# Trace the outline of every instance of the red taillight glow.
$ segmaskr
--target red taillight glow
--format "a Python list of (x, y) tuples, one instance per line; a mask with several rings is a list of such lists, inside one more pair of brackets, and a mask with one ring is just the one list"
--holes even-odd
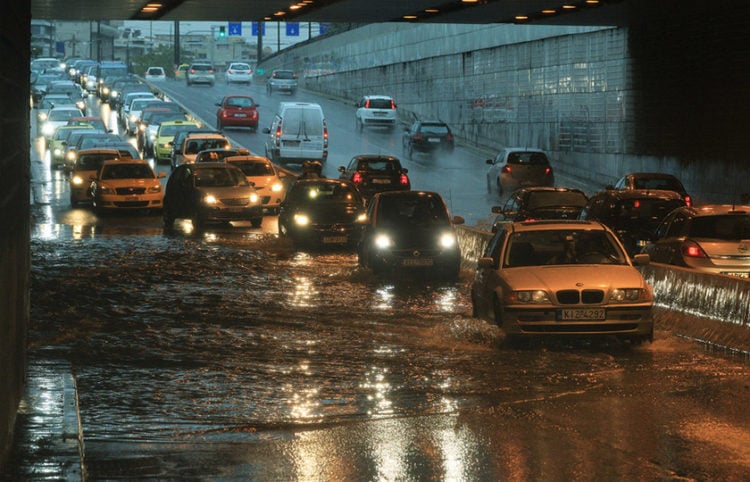
[(547, 175), (551, 174), (552, 170), (551, 167), (547, 167), (545, 170), (545, 175)]
[(325, 121), (323, 123), (323, 132), (324, 144), (324, 148), (327, 148), (328, 146), (328, 134), (327, 125)]
[(395, 103), (392, 99), (391, 101), (391, 108), (392, 110), (396, 108)]
[(403, 173), (400, 174), (400, 180), (399, 178), (400, 185), (404, 186), (409, 185), (409, 180), (407, 175)]
[(635, 208), (639, 208), (641, 204), (639, 200), (635, 200), (634, 203), (633, 207)]
[(446, 135), (446, 140), (450, 142), (454, 141), (453, 140), (453, 138), (452, 133), (451, 135), (450, 133)]
[(692, 241), (685, 241), (682, 246), (682, 252), (683, 256), (687, 257), (696, 258), (706, 258), (708, 257), (702, 248), (696, 243)]
[(230, 74), (234, 74), (234, 71), (231, 69), (229, 69), (228, 72)]
[(510, 173), (511, 171), (511, 167), (509, 165), (505, 165), (501, 170), (502, 173)]
[(691, 207), (693, 204), (691, 196), (685, 194), (684, 199), (686, 206)]
[(352, 178), (352, 182), (356, 184), (361, 183), (362, 181), (362, 174), (359, 172), (355, 172)]
[(277, 126), (277, 128), (275, 132), (275, 141), (276, 145), (279, 145), (281, 136), (282, 134), (282, 122), (280, 121)]
[(371, 100), (367, 99), (365, 104), (365, 108), (370, 108), (370, 101)]

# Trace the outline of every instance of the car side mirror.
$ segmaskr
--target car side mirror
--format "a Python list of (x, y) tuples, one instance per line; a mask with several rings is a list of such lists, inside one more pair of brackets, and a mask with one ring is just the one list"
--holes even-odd
[(215, 103), (215, 105), (220, 107), (223, 105), (220, 103)]
[(465, 223), (465, 221), (464, 217), (456, 215), (454, 215), (452, 221), (453, 224), (456, 225), (461, 225)]
[(408, 173), (408, 169), (406, 168), (402, 168), (402, 173), (406, 174)]
[(477, 260), (477, 269), (496, 269), (496, 267), (494, 261), (492, 257), (482, 257)]
[(640, 254), (636, 254), (633, 258), (633, 264), (637, 266), (645, 266), (650, 264), (650, 255), (646, 253), (638, 253)]
[(338, 169), (339, 172), (344, 173), (345, 171), (345, 167), (343, 166), (339, 166)]
[(491, 165), (495, 164), (494, 163), (493, 159), (487, 159), (486, 162), (486, 164)]
[(270, 128), (263, 128), (262, 131), (263, 133), (268, 134), (270, 133)]

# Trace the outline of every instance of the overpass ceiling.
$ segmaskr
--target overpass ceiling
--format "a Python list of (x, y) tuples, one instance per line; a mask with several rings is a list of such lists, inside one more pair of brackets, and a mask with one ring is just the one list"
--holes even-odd
[[(31, 18), (51, 20), (129, 20), (240, 21), (283, 21), (349, 23), (361, 24), (391, 22), (458, 23), (471, 24), (508, 23), (536, 23), (548, 25), (625, 26), (631, 22), (633, 5), (649, 0), (479, 0), (471, 2), (464, 0), (296, 0), (250, 0), (31, 0)], [(160, 5), (152, 11), (143, 9), (149, 4)], [(517, 16), (525, 16), (529, 20), (516, 20)]]

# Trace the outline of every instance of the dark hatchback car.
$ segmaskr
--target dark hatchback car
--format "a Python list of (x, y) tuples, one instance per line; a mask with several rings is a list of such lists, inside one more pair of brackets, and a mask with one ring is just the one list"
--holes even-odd
[(680, 180), (674, 175), (665, 173), (645, 172), (635, 172), (624, 175), (610, 188), (620, 190), (646, 189), (667, 190), (674, 191), (680, 194), (683, 198), (687, 206), (692, 206), (692, 197), (690, 196)]
[(454, 137), (450, 128), (445, 122), (438, 120), (417, 120), (410, 126), (405, 129), (402, 139), (402, 147), (403, 153), (409, 160), (413, 160), (415, 152), (430, 154), (439, 153), (451, 154), (455, 148)]
[(244, 174), (239, 168), (223, 162), (206, 162), (191, 164), (182, 164), (173, 170), (168, 180), (164, 196), (163, 220), (165, 228), (171, 228), (176, 218), (187, 218), (191, 220), (195, 230), (201, 230), (206, 223), (213, 222), (250, 221), (253, 227), (261, 226), (263, 218), (263, 210), (260, 198), (253, 186), (248, 183)]
[(459, 216), (451, 217), (444, 201), (438, 193), (425, 191), (392, 191), (375, 194), (369, 206), (368, 214), (358, 251), (358, 259), (359, 265), (370, 269), (377, 274), (427, 274), (450, 280), (456, 280), (460, 272), (461, 255), (454, 228), (454, 224), (463, 224), (464, 220)]
[(291, 240), (295, 246), (328, 247), (355, 247), (360, 240), (361, 230), (361, 223), (365, 218), (364, 200), (354, 184), (345, 180), (317, 178), (299, 179), (290, 187), (284, 200), (280, 205), (278, 219), (278, 228), (280, 236)]
[(392, 156), (376, 155), (357, 155), (352, 158), (346, 167), (339, 166), (340, 179), (352, 181), (366, 200), (370, 199), (373, 195), (379, 192), (399, 190), (410, 190), (411, 186), (408, 174), (408, 169), (404, 168), (398, 158)]
[(592, 196), (581, 214), (580, 219), (599, 221), (612, 229), (617, 235), (631, 257), (640, 252), (643, 247), (651, 240), (656, 229), (669, 213), (680, 207), (685, 206), (685, 202), (681, 195), (673, 191), (661, 190), (604, 190)]
[(496, 233), (499, 223), (511, 221), (516, 222), (529, 220), (552, 219), (566, 219), (577, 220), (588, 202), (588, 198), (583, 191), (574, 188), (554, 187), (530, 187), (516, 190), (507, 201), (503, 207), (498, 206), (492, 207), (492, 212), (498, 214), (491, 230)]

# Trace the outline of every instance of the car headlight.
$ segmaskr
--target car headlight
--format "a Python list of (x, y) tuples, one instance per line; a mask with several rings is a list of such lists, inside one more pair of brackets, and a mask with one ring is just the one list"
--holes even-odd
[(76, 105), (80, 110), (84, 110), (85, 108), (85, 102), (81, 101), (78, 101), (76, 104)]
[(76, 158), (77, 157), (75, 152), (73, 151), (68, 151), (65, 157), (69, 160), (74, 161)]
[(131, 114), (130, 117), (131, 124), (132, 123), (136, 123), (138, 119), (138, 118), (135, 114)]
[(217, 203), (217, 198), (216, 200), (215, 196), (208, 194), (203, 199), (204, 204), (213, 205)]
[(62, 153), (61, 149), (57, 148), (55, 148), (53, 152), (54, 156), (59, 157)]
[(152, 186), (147, 189), (147, 192), (150, 193), (157, 193), (161, 192), (162, 189), (160, 184), (158, 185)]
[(38, 120), (44, 122), (42, 121), (46, 121), (47, 117), (47, 113), (42, 113), (38, 114)]
[(649, 291), (641, 288), (623, 289), (614, 288), (610, 294), (610, 302), (617, 303), (622, 303), (643, 301), (647, 301), (651, 299)]
[(142, 132), (146, 130), (147, 126), (144, 124), (140, 124), (138, 127), (138, 129)]
[(271, 185), (271, 191), (274, 192), (281, 192), (283, 189), (283, 185), (279, 182), (278, 182)]
[(258, 193), (253, 193), (249, 196), (250, 202), (251, 204), (255, 204), (259, 202), (259, 196), (256, 194)]
[(102, 87), (102, 92), (105, 96), (109, 95), (109, 88), (104, 87), (103, 89)]
[(512, 291), (506, 295), (506, 301), (513, 303), (540, 304), (546, 304), (550, 303), (550, 298), (546, 291), (542, 290), (520, 290), (518, 291)]
[(306, 226), (310, 223), (310, 219), (309, 218), (306, 214), (298, 213), (294, 215), (294, 223), (300, 226)]
[(71, 181), (72, 183), (73, 184), (78, 186), (83, 184), (84, 182), (83, 178), (79, 177), (81, 176), (76, 175), (75, 177), (74, 175)]
[(115, 98), (119, 96), (119, 93), (118, 92), (113, 90), (110, 94), (110, 97)]
[(374, 240), (375, 246), (380, 249), (386, 249), (392, 246), (393, 242), (390, 236), (386, 234), (381, 233), (376, 236)]
[(98, 190), (100, 194), (115, 194), (115, 189), (104, 184), (98, 186)]
[(450, 232), (446, 232), (441, 234), (439, 241), (441, 247), (446, 248), (453, 248), (456, 244), (456, 237), (454, 233)]
[(51, 136), (54, 132), (55, 126), (51, 124), (47, 123), (45, 123), (42, 128), (42, 132), (44, 135)]

